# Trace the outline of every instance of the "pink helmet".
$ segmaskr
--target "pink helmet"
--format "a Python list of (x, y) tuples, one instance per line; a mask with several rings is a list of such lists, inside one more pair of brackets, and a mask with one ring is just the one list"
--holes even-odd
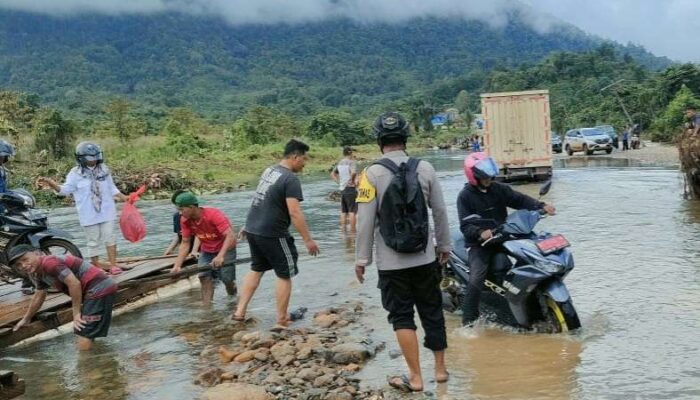
[(482, 152), (475, 152), (477, 153), (472, 153), (467, 156), (464, 161), (464, 171), (469, 184), (475, 186), (479, 185), (477, 179), (494, 178), (498, 175), (499, 171), (498, 165), (496, 163), (493, 159)]

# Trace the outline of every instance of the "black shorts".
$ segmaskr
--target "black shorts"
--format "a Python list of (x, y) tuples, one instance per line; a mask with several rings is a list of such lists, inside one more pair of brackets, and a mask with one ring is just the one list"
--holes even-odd
[(277, 277), (285, 279), (291, 278), (297, 275), (298, 271), (297, 265), (298, 253), (294, 244), (294, 238), (290, 236), (281, 238), (266, 237), (248, 233), (247, 235), (251, 256), (251, 271), (264, 272), (270, 270), (274, 270)]
[(115, 297), (114, 293), (101, 298), (95, 299), (84, 299), (81, 310), (82, 317), (87, 322), (81, 331), (74, 330), (74, 333), (80, 336), (91, 339), (99, 337), (106, 337), (108, 333), (111, 322), (112, 311)]
[(346, 188), (341, 194), (341, 213), (357, 213), (357, 204), (356, 202), (357, 192), (355, 188), (350, 189)]
[(419, 317), (425, 332), (424, 347), (434, 351), (444, 350), (447, 346), (446, 330), (442, 306), (442, 297), (439, 285), (441, 279), (440, 268), (436, 261), (425, 265), (399, 270), (379, 271), (379, 277), (378, 286), (381, 291), (381, 298), (384, 309), (389, 312), (388, 320), (395, 330), (404, 329), (417, 329), (414, 319), (414, 309), (418, 311)]

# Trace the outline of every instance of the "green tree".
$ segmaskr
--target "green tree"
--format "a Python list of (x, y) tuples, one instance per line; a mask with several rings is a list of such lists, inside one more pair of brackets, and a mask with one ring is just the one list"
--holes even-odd
[(363, 123), (355, 123), (351, 115), (345, 112), (333, 111), (326, 111), (313, 116), (307, 130), (307, 135), (313, 139), (322, 140), (333, 145), (352, 145), (364, 143), (368, 140), (365, 134)]
[(461, 90), (458, 94), (454, 101), (454, 106), (459, 111), (460, 115), (464, 115), (470, 112), (469, 96), (466, 90)]
[(46, 109), (39, 116), (35, 124), (36, 129), (35, 144), (36, 151), (47, 151), (50, 156), (54, 159), (60, 159), (64, 158), (72, 153), (73, 142), (75, 138), (76, 132), (75, 124), (72, 121), (65, 119), (59, 111), (52, 109)]
[(686, 121), (684, 111), (687, 106), (694, 106), (700, 109), (700, 101), (687, 86), (683, 84), (673, 99), (668, 105), (663, 113), (653, 122), (652, 127), (654, 131), (651, 139), (656, 140), (667, 141), (672, 140), (682, 132), (682, 128)]
[(134, 126), (129, 115), (130, 107), (130, 103), (124, 99), (115, 99), (107, 105), (106, 110), (109, 116), (111, 122), (111, 126), (117, 136), (122, 142), (126, 142), (131, 135), (131, 130)]
[(191, 110), (182, 108), (172, 110), (163, 128), (163, 132), (166, 137), (166, 148), (181, 156), (201, 153), (201, 151), (207, 148), (206, 142), (197, 135), (196, 132), (201, 132), (204, 128), (205, 123), (198, 118)]
[(300, 135), (301, 131), (299, 124), (293, 117), (270, 108), (262, 106), (256, 106), (247, 111), (242, 117), (235, 121), (231, 127), (225, 133), (230, 144), (237, 148), (244, 147), (251, 144), (266, 144), (287, 139)]

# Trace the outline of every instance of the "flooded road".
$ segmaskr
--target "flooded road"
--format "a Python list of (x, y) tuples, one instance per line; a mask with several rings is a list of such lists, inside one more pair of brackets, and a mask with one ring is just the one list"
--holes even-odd
[[(590, 157), (585, 160), (561, 162), (555, 172), (554, 185), (546, 200), (557, 205), (558, 216), (543, 220), (537, 228), (566, 235), (573, 247), (576, 267), (566, 280), (584, 327), (581, 333), (571, 336), (515, 333), (495, 326), (481, 326), (466, 330), (459, 328), (459, 315), (448, 315), (450, 383), (441, 386), (427, 381), (425, 387), (441, 399), (700, 399), (700, 347), (697, 343), (700, 321), (700, 204), (682, 200), (682, 181), (679, 172)], [(190, 336), (178, 334), (176, 328), (185, 324), (196, 326), (227, 315), (231, 306), (219, 287), (212, 310), (202, 309), (197, 289), (115, 318), (109, 337), (101, 342), (94, 354), (78, 355), (74, 351), (72, 334), (0, 352), (0, 369), (14, 370), (28, 382), (25, 399), (195, 399), (203, 389), (191, 383), (199, 368), (201, 345)], [(364, 286), (354, 282), (354, 238), (339, 231), (337, 224), (337, 204), (324, 199), (334, 184), (316, 181), (304, 184), (305, 212), (323, 254), (317, 258), (301, 257), (299, 277), (295, 279), (292, 306), (305, 305), (312, 311), (348, 300), (363, 300), (369, 324), (375, 327), (374, 341), (386, 341), (387, 347), (358, 374), (366, 386), (384, 386), (386, 375), (404, 372), (403, 360), (390, 358), (392, 351), (398, 348), (381, 306), (373, 267), (369, 268)], [(121, 255), (160, 254), (170, 238), (172, 206), (164, 201), (140, 204), (149, 224), (149, 235), (139, 247), (120, 242)], [(439, 170), (452, 224), (456, 225), (455, 199), (464, 182), (460, 169), (462, 154), (444, 153), (428, 157)], [(272, 292), (273, 276), (265, 276), (249, 312), (261, 319), (260, 328), (273, 326)], [(250, 201), (248, 192), (208, 197), (205, 206), (222, 207), (239, 227)], [(85, 245), (71, 209), (52, 210), (50, 222), (70, 229)], [(421, 354), (426, 379), (432, 378), (432, 356), (427, 352)], [(525, 184), (517, 188), (534, 195), (538, 186)], [(240, 245), (239, 256), (247, 257), (247, 245)], [(239, 282), (249, 266), (238, 267)]]

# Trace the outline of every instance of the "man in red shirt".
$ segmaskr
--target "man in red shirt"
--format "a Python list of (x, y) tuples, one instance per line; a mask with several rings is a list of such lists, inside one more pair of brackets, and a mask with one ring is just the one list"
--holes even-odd
[(72, 301), (74, 333), (78, 336), (77, 346), (81, 350), (89, 350), (95, 338), (107, 336), (111, 321), (111, 317), (117, 285), (103, 270), (80, 258), (69, 255), (61, 256), (45, 255), (30, 245), (19, 245), (11, 248), (9, 255), (9, 264), (21, 275), (29, 277), (34, 283), (36, 290), (29, 307), (24, 316), (14, 327), (14, 332), (30, 323), (33, 316), (40, 309), (46, 298), (46, 290), (50, 287), (57, 289), (70, 296)]
[(182, 240), (180, 245), (177, 259), (171, 272), (176, 273), (180, 271), (183, 263), (190, 251), (192, 236), (196, 236), (200, 242), (200, 251), (198, 261), (199, 266), (211, 265), (213, 269), (199, 274), (201, 284), (202, 300), (205, 306), (210, 305), (214, 295), (214, 281), (220, 279), (224, 284), (229, 295), (233, 296), (237, 294), (235, 264), (237, 243), (232, 224), (221, 210), (214, 208), (208, 208), (199, 207), (199, 201), (195, 195), (187, 190), (175, 195), (173, 201), (180, 213), (181, 217), (180, 223)]

